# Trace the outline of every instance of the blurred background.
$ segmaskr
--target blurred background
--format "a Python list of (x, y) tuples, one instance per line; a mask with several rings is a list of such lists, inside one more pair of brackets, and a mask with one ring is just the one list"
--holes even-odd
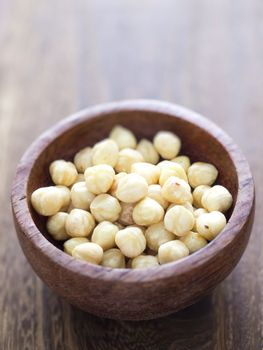
[[(2, 178), (0, 192), (0, 346), (2, 350), (86, 349), (240, 349), (257, 350), (263, 347), (263, 286), (262, 232), (263, 188), (262, 136), (263, 128), (263, 0), (240, 0), (236, 1), (220, 0), (74, 0), (0, 0), (0, 166)], [(15, 236), (9, 202), (10, 187), (17, 163), (25, 149), (41, 132), (66, 116), (78, 110), (98, 103), (131, 98), (147, 98), (160, 99), (184, 105), (203, 114), (224, 128), (242, 148), (251, 165), (257, 186), (257, 206), (256, 219), (252, 236), (245, 254), (235, 270), (208, 298), (188, 309), (160, 320), (137, 323), (110, 321), (85, 314), (62, 301), (37, 278), (23, 256)]]

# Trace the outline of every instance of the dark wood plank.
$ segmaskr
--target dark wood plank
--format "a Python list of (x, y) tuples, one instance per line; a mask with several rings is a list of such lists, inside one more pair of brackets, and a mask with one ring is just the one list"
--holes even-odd
[[(262, 253), (263, 239), (262, 232), (263, 190), (261, 184), (263, 180), (262, 145), (263, 38), (262, 25), (263, 3), (259, 0), (231, 2), (224, 0), (209, 1), (205, 0), (124, 1), (80, 0), (73, 2), (68, 0), (44, 1), (0, 0), (0, 7), (0, 150), (0, 166), (2, 177), (0, 192), (0, 311), (0, 348), (7, 350), (40, 349), (137, 349), (261, 349), (263, 345), (263, 260)], [(257, 203), (254, 229), (246, 252), (234, 272), (217, 289), (209, 299), (186, 310), (161, 320), (138, 323), (109, 321), (85, 314), (61, 301), (38, 280), (27, 263), (18, 245), (12, 223), (9, 201), (10, 186), (16, 165), (23, 151), (38, 134), (53, 123), (76, 110), (98, 102), (135, 97), (159, 98), (185, 105), (206, 115), (223, 127), (240, 145), (250, 162), (257, 186)]]

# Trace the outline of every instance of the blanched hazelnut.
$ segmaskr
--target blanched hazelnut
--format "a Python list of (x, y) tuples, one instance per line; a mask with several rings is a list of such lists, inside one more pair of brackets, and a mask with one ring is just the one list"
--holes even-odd
[(201, 185), (206, 185), (211, 186), (215, 181), (218, 175), (218, 171), (214, 165), (208, 163), (200, 162), (196, 162), (191, 165), (188, 170), (188, 176), (189, 184), (194, 188)]
[(103, 257), (101, 262), (101, 266), (113, 268), (125, 268), (125, 258), (121, 251), (115, 247), (104, 252)]
[(148, 255), (140, 255), (132, 259), (131, 266), (132, 269), (148, 268), (153, 267), (159, 266), (158, 260), (156, 256)]
[(158, 252), (158, 259), (160, 264), (163, 264), (179, 260), (189, 255), (189, 250), (185, 244), (179, 240), (174, 240), (165, 243), (160, 246)]
[(90, 209), (92, 214), (98, 222), (104, 221), (108, 221), (113, 222), (118, 220), (119, 215), (121, 211), (121, 207), (119, 201), (114, 197), (108, 194), (102, 194), (95, 197), (90, 206)]
[(142, 230), (136, 227), (126, 227), (125, 229), (118, 231), (118, 232), (115, 237), (115, 242), (118, 247), (125, 256), (129, 258), (133, 258), (139, 255), (145, 250), (146, 246), (146, 240), (143, 234)]
[(201, 208), (202, 206), (202, 198), (205, 192), (211, 188), (210, 186), (204, 185), (200, 185), (195, 188), (192, 194), (193, 196), (193, 203), (196, 208)]
[(170, 232), (164, 227), (164, 223), (163, 222), (159, 222), (150, 226), (146, 229), (145, 234), (147, 245), (152, 251), (158, 251), (159, 246), (162, 244), (175, 239), (175, 238), (174, 234)]
[(55, 186), (48, 186), (50, 187), (45, 187), (39, 188), (32, 193), (31, 197), (31, 201), (32, 205), (36, 211), (40, 214), (44, 216), (51, 216), (59, 212), (64, 205), (65, 201), (65, 191)]
[(203, 207), (207, 209), (209, 211), (215, 211), (226, 212), (231, 206), (233, 202), (233, 199), (231, 194), (225, 187), (218, 185), (211, 187), (208, 191), (206, 191), (202, 197), (202, 203)]
[(181, 146), (181, 141), (178, 137), (178, 136), (171, 132), (167, 131), (159, 131), (155, 136), (153, 142), (155, 148), (162, 157), (162, 158), (167, 159), (171, 159), (175, 157), (176, 157), (180, 150)]
[(164, 225), (167, 230), (173, 233), (178, 236), (183, 236), (188, 232), (192, 230), (195, 221), (193, 213), (184, 207), (180, 205), (177, 205), (167, 211), (164, 218)]
[(169, 202), (165, 199), (163, 198), (162, 194), (162, 190), (161, 186), (157, 184), (153, 184), (148, 187), (148, 192), (147, 197), (148, 197), (156, 201), (165, 209), (169, 206)]
[(145, 178), (145, 179), (149, 185), (153, 184), (157, 184), (160, 176), (160, 168), (152, 164), (144, 162), (139, 162), (141, 163), (134, 163), (131, 167), (131, 173), (136, 173), (139, 175), (140, 175)]
[(98, 194), (105, 193), (111, 188), (114, 178), (115, 173), (112, 167), (108, 165), (104, 164), (100, 164), (102, 165), (98, 165), (87, 168), (84, 174), (87, 188), (91, 193)]
[(54, 239), (59, 241), (61, 240), (65, 240), (71, 237), (67, 234), (65, 227), (66, 217), (67, 219), (68, 214), (64, 212), (58, 212), (58, 213), (48, 218), (47, 223), (47, 229), (49, 233)]
[(192, 230), (195, 232), (197, 231), (196, 226), (196, 219), (200, 216), (206, 213), (207, 213), (209, 212), (205, 209), (203, 208), (199, 208), (195, 210), (194, 209), (193, 215), (194, 213), (195, 223)]
[(209, 241), (213, 239), (223, 230), (226, 225), (226, 220), (225, 215), (218, 211), (214, 211), (209, 213), (200, 215), (196, 220), (196, 226), (197, 232)]
[(64, 248), (64, 250), (67, 254), (72, 255), (72, 252), (76, 246), (80, 244), (89, 242), (89, 240), (87, 238), (83, 237), (73, 237), (75, 238), (71, 238), (64, 242), (63, 246)]
[(168, 178), (164, 184), (162, 188), (162, 195), (167, 201), (178, 204), (183, 204), (187, 202), (188, 202), (192, 203), (193, 197), (192, 199), (191, 189), (187, 182), (177, 177), (173, 176), (169, 178)]
[(182, 166), (176, 163), (170, 162), (167, 161), (166, 163), (162, 165), (161, 170), (159, 181), (160, 185), (163, 186), (167, 179), (168, 179), (172, 176), (178, 177), (186, 182), (188, 182), (187, 176)]
[(207, 213), (209, 212), (205, 209), (203, 208), (199, 208), (195, 210), (194, 211), (194, 217), (197, 218), (202, 215), (206, 213)]
[(78, 259), (79, 259), (98, 265), (102, 261), (103, 255), (103, 251), (101, 247), (99, 245), (95, 243), (87, 242), (88, 243), (83, 243), (75, 247), (72, 252), (72, 256)]
[(109, 191), (108, 191), (110, 195), (114, 196), (115, 197), (116, 197), (116, 193), (118, 185), (119, 180), (123, 177), (127, 175), (128, 174), (124, 172), (120, 172), (122, 173), (115, 174), (113, 182), (111, 187)]
[(154, 224), (160, 222), (163, 218), (164, 214), (164, 210), (162, 206), (157, 202), (154, 200), (150, 198), (146, 197), (136, 204), (133, 211), (133, 219), (135, 223), (139, 225), (146, 226)]
[(203, 237), (198, 233), (190, 231), (189, 233), (188, 233), (184, 236), (180, 238), (180, 242), (181, 240), (187, 247), (189, 249), (190, 253), (194, 253), (195, 251), (199, 250), (208, 244), (205, 238)]
[(138, 228), (144, 233), (142, 234), (145, 234), (145, 230), (146, 230), (145, 226), (140, 225), (136, 224), (132, 224), (134, 225), (130, 225), (129, 227), (133, 227)]
[(114, 247), (115, 245), (115, 238), (116, 234), (119, 230), (118, 226), (117, 226), (112, 223), (107, 221), (103, 221), (98, 224), (95, 228), (92, 234), (91, 241), (100, 245), (104, 251)]
[(153, 164), (157, 164), (159, 160), (159, 155), (155, 148), (154, 147), (153, 143), (146, 139), (142, 139), (138, 144), (137, 147), (137, 151), (139, 151), (142, 155), (146, 163), (147, 162)]
[(112, 130), (110, 133), (109, 137), (116, 142), (120, 150), (121, 150), (125, 148), (135, 148), (137, 143), (136, 139), (133, 133), (128, 129), (122, 126), (118, 125), (116, 125)]
[(70, 162), (63, 160), (56, 160), (51, 163), (49, 169), (50, 175), (52, 179), (53, 182), (57, 185), (61, 185), (68, 186), (72, 185), (75, 181), (77, 177), (78, 173), (75, 166), (72, 162)]
[(171, 161), (169, 160), (164, 160), (160, 162), (156, 165), (162, 170), (164, 167), (171, 165), (170, 164)]
[(77, 153), (76, 154), (74, 158), (74, 163), (79, 173), (84, 173), (87, 168), (93, 165), (92, 160), (92, 149), (91, 147), (87, 147), (81, 150)]
[(121, 207), (121, 212), (118, 220), (122, 225), (126, 225), (126, 226), (135, 224), (132, 216), (135, 205), (134, 203), (126, 203), (122, 202), (120, 203)]
[(73, 209), (68, 215), (66, 221), (66, 230), (69, 236), (74, 237), (88, 237), (91, 233), (95, 226), (95, 222), (93, 216), (88, 212), (84, 210), (80, 209)]
[(187, 202), (183, 204), (180, 204), (194, 214), (194, 210), (195, 210), (193, 206), (190, 202)]
[(110, 139), (106, 139), (97, 143), (93, 148), (92, 157), (92, 161), (94, 165), (105, 164), (112, 166), (114, 168), (117, 163), (119, 154), (119, 150), (117, 145), (116, 142)]
[(137, 174), (127, 174), (127, 175), (119, 179), (118, 182), (116, 193), (116, 197), (121, 201), (127, 203), (133, 203), (138, 201), (146, 196), (148, 192), (148, 185), (146, 180), (141, 176)]
[(70, 204), (71, 197), (70, 196), (70, 189), (68, 187), (60, 185), (57, 185), (56, 188), (58, 188), (61, 192), (61, 193), (63, 200), (63, 208), (62, 206), (61, 211), (66, 211)]
[[(194, 214), (195, 209), (194, 208), (191, 203), (187, 202), (183, 204), (180, 204)], [(171, 203), (167, 209), (168, 210), (172, 208), (178, 204), (172, 203)]]
[(86, 210), (89, 210), (91, 202), (95, 197), (95, 195), (88, 190), (85, 182), (78, 182), (73, 185), (71, 189), (71, 199), (73, 207)]
[(119, 153), (119, 156), (115, 169), (117, 173), (122, 172), (130, 173), (132, 164), (139, 162), (143, 162), (144, 160), (141, 154), (137, 151), (133, 149), (129, 148), (124, 148), (126, 149), (122, 149)]
[(190, 159), (189, 157), (185, 156), (181, 155), (183, 156), (178, 156), (172, 159), (171, 161), (177, 163), (182, 166), (186, 173), (191, 164)]

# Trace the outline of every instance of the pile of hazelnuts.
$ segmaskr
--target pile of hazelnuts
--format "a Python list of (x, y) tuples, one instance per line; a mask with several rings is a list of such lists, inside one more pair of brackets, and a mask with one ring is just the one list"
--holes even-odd
[(137, 143), (135, 135), (125, 127), (118, 125), (111, 130), (108, 138), (97, 143), (92, 147), (87, 147), (76, 153), (73, 162), (62, 160), (55, 160), (50, 165), (49, 170), (53, 185), (36, 189), (31, 195), (31, 204), (40, 215), (47, 216), (47, 230), (54, 240), (64, 241), (64, 251), (74, 257), (95, 264), (112, 268), (145, 268), (154, 267), (180, 259), (203, 248), (223, 230), (227, 222), (224, 214), (231, 207), (233, 200), (229, 191), (221, 185), (214, 185), (218, 176), (218, 171), (213, 164), (202, 162), (191, 162), (188, 156), (179, 154), (181, 147), (181, 141), (177, 135), (169, 131), (160, 131), (154, 136), (153, 141), (144, 138)]

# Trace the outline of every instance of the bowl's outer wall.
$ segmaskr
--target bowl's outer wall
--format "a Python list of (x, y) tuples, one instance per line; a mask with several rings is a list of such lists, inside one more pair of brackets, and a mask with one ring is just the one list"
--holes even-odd
[(144, 283), (130, 283), (127, 281), (105, 281), (80, 275), (71, 271), (67, 267), (56, 263), (56, 261), (48, 258), (44, 252), (38, 250), (30, 240), (26, 239), (15, 218), (14, 219), (19, 240), (24, 253), (37, 275), (52, 289), (70, 303), (86, 311), (98, 316), (116, 319), (135, 320), (141, 320), (152, 319), (170, 314), (188, 306), (194, 303), (207, 294), (230, 273), (241, 257), (247, 244), (251, 230), (254, 214), (253, 210), (247, 223), (232, 242), (228, 247), (220, 252), (210, 261), (209, 261), (201, 267), (192, 266), (192, 271), (187, 274), (176, 274), (176, 276)]
[[(17, 175), (18, 183), (14, 184), (12, 198), (15, 224), (20, 243), (25, 254), (33, 268), (43, 281), (60, 295), (73, 304), (96, 315), (112, 318), (137, 320), (155, 318), (181, 309), (196, 301), (206, 294), (228, 275), (239, 260), (247, 244), (253, 220), (254, 197), (253, 181), (246, 162), (231, 141), (215, 127), (216, 132), (212, 134), (202, 128), (207, 124), (204, 119), (187, 110), (183, 110), (188, 116), (186, 121), (183, 116), (175, 117), (172, 112), (154, 111), (152, 105), (149, 111), (132, 104), (133, 108), (113, 109), (105, 113), (82, 113), (80, 118), (76, 117), (55, 130), (34, 145), (39, 148), (28, 152), (21, 162)], [(48, 166), (52, 160), (61, 158), (70, 159), (81, 148), (91, 145), (107, 136), (112, 127), (117, 124), (121, 124), (133, 130), (138, 138), (152, 138), (157, 131), (165, 129), (177, 133), (183, 142), (182, 153), (190, 156), (192, 160), (208, 161), (216, 165), (220, 175), (218, 181), (230, 190), (240, 209), (235, 215), (228, 214), (230, 220), (225, 230), (204, 249), (181, 261), (152, 269), (147, 274), (143, 271), (119, 270), (115, 271), (76, 261), (70, 257), (56, 249), (50, 243), (54, 243), (47, 234), (45, 226), (46, 219), (36, 214), (32, 209), (29, 202), (30, 195), (36, 188), (50, 184)], [(206, 129), (212, 127), (208, 121)], [(244, 187), (248, 193), (244, 198)], [(64, 133), (65, 125), (70, 128)], [(39, 231), (43, 233), (47, 240), (43, 238)], [(24, 208), (29, 211), (25, 216)], [(243, 166), (244, 172), (239, 172)], [(25, 183), (20, 183), (25, 178)]]

